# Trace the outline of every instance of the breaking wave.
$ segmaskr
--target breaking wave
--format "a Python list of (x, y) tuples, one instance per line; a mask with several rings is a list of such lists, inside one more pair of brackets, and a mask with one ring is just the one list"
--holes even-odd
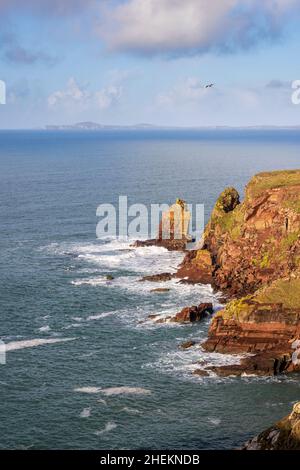
[(112, 421), (110, 421), (105, 425), (104, 429), (100, 430), (95, 432), (95, 435), (99, 436), (109, 432), (113, 430), (117, 427), (116, 423)]
[(65, 342), (73, 341), (77, 338), (57, 338), (47, 339), (43, 338), (45, 339), (37, 339), (18, 341), (13, 341), (5, 345), (6, 352), (11, 351), (35, 347), (48, 344), (62, 343)]
[(73, 391), (78, 392), (90, 394), (102, 394), (106, 396), (106, 397), (124, 395), (150, 395), (151, 391), (150, 390), (138, 387), (129, 387), (125, 386), (117, 387), (111, 387), (103, 389), (104, 388), (99, 387), (95, 387), (89, 386), (90, 387), (86, 387), (76, 388)]

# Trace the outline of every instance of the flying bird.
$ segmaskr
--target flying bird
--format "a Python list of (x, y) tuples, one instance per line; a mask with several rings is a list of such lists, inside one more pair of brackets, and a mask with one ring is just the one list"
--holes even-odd
[(211, 88), (215, 85), (212, 83), (210, 84), (208, 84), (204, 87), (207, 88)]

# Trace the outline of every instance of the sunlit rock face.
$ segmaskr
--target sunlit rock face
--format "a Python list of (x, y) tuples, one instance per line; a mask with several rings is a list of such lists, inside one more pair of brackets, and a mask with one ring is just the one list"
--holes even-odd
[(181, 251), (186, 249), (186, 245), (191, 239), (189, 235), (189, 228), (191, 216), (190, 212), (185, 201), (177, 199), (175, 204), (174, 204), (166, 211), (162, 213), (162, 218), (160, 222), (158, 231), (157, 238), (144, 241), (137, 241), (134, 245), (138, 247), (149, 246), (160, 246), (172, 251)]
[(216, 289), (223, 292), (228, 301), (225, 307), (214, 316), (210, 326), (208, 339), (203, 345), (204, 350), (225, 353), (251, 353), (252, 355), (242, 361), (240, 365), (218, 368), (215, 372), (224, 375), (240, 375), (245, 372), (260, 375), (265, 374), (269, 375), (299, 370), (299, 362), (292, 359), (295, 355), (295, 343), (300, 337), (300, 170), (280, 171), (259, 174), (252, 178), (246, 188), (244, 201), (240, 203), (239, 195), (234, 188), (228, 188), (223, 191), (217, 201), (203, 235), (202, 244), (203, 248), (187, 254), (176, 275), (185, 277), (185, 282), (192, 281), (201, 282), (210, 281)]

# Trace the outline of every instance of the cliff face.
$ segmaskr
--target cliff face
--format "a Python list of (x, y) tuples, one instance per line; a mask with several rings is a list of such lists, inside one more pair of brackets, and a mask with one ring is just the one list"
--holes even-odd
[[(262, 173), (254, 177), (246, 187), (244, 203), (239, 203), (239, 196), (235, 188), (227, 188), (219, 197), (205, 230), (202, 243), (202, 248), (210, 253), (213, 266), (213, 285), (230, 296), (243, 296), (247, 293), (254, 293), (260, 286), (300, 270), (300, 170), (265, 173)], [(189, 264), (186, 259), (181, 268)], [(201, 260), (198, 267), (199, 273), (201, 272)], [(197, 281), (202, 282), (200, 273)], [(202, 255), (197, 253), (198, 259)]]
[(300, 450), (300, 404), (299, 402), (294, 405), (292, 413), (271, 427), (254, 438), (248, 441), (243, 448), (243, 450)]
[[(187, 255), (179, 270), (178, 274), (189, 276), (189, 268), (193, 275), (189, 278), (198, 282), (207, 282), (210, 274), (212, 283), (216, 289), (223, 291), (231, 300), (226, 307), (215, 315), (209, 331), (209, 338), (203, 346), (205, 350), (232, 353), (249, 352), (255, 355), (243, 361), (240, 367), (224, 367), (216, 372), (224, 374), (240, 374), (242, 370), (247, 372), (275, 374), (284, 371), (298, 370), (299, 366), (292, 359), (295, 348), (295, 341), (300, 338), (300, 170), (265, 173), (258, 174), (247, 184), (244, 202), (240, 203), (238, 194), (234, 188), (228, 188), (219, 197), (203, 235), (202, 249)], [(202, 263), (204, 257), (206, 262)]]

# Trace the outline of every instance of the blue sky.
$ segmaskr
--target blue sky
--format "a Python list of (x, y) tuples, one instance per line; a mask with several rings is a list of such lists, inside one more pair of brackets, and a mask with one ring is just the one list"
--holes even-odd
[[(300, 42), (300, 0), (63, 0), (0, 0), (0, 79), (5, 81), (7, 88), (7, 104), (0, 106), (0, 128), (19, 128), (42, 127), (48, 124), (66, 124), (89, 120), (105, 124), (123, 124), (150, 123), (158, 125), (195, 126), (300, 125), (300, 107), (291, 103), (291, 82), (300, 78), (299, 48)], [(205, 84), (215, 83), (214, 88), (206, 89)]]

